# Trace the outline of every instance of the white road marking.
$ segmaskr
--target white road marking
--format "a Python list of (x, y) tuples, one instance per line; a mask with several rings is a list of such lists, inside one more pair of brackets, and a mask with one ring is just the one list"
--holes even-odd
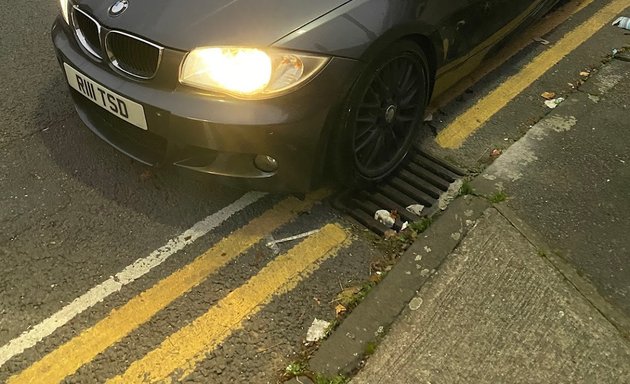
[(146, 257), (137, 260), (114, 276), (94, 287), (84, 294), (77, 298), (54, 314), (0, 348), (0, 367), (4, 365), (7, 361), (35, 345), (80, 314), (103, 300), (110, 295), (120, 290), (124, 286), (141, 277), (173, 255), (220, 225), (233, 215), (264, 197), (266, 193), (254, 192), (249, 192), (234, 202), (195, 224), (189, 229), (173, 239), (169, 240), (167, 244), (154, 251)]
[(318, 229), (306, 232), (296, 235), (288, 237), (282, 239), (274, 240), (267, 242), (266, 246), (272, 248), (273, 250), (275, 245), (282, 243), (287, 242), (304, 238), (312, 235), (319, 232), (319, 229)]
[(566, 116), (555, 113), (547, 116), (537, 123), (520, 139), (509, 147), (507, 151), (495, 161), (482, 173), (482, 177), (488, 180), (496, 181), (495, 185), (500, 189), (503, 189), (502, 181), (515, 182), (523, 177), (523, 173), (528, 169), (530, 169), (533, 163), (539, 160), (537, 153), (537, 149), (542, 141), (550, 135), (570, 131), (577, 123), (575, 116)]

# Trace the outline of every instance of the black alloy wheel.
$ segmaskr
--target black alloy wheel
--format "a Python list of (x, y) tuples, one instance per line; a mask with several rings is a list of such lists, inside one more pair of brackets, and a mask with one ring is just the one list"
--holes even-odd
[(420, 130), (429, 94), (429, 71), (426, 57), (420, 47), (410, 41), (402, 41), (392, 45), (382, 54), (369, 64), (351, 91), (345, 111), (338, 150), (346, 153), (339, 153), (335, 161), (343, 182), (355, 185), (378, 182), (393, 173), (404, 160)]

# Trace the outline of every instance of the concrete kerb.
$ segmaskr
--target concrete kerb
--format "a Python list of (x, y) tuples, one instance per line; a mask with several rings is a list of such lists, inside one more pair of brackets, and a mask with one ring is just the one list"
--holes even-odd
[(437, 272), (439, 267), (446, 258), (459, 244), (490, 204), (486, 199), (468, 195), (455, 200), (433, 225), (413, 243), (383, 280), (370, 293), (366, 298), (321, 345), (310, 361), (310, 369), (325, 376), (350, 375), (360, 367), (364, 359), (367, 346), (381, 337), (383, 333), (396, 319), (406, 306), (413, 305), (412, 300), (423, 285)]

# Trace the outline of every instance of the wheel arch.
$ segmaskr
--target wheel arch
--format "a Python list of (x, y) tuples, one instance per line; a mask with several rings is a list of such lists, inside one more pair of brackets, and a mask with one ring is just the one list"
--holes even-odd
[(432, 94), (435, 83), (438, 65), (437, 55), (436, 48), (429, 38), (427, 36), (420, 34), (413, 34), (404, 37), (405, 40), (410, 40), (419, 45), (426, 55), (429, 67), (430, 80), (428, 94), (430, 99)]
[[(344, 101), (348, 99), (359, 81), (367, 74), (365, 70), (372, 67), (374, 62), (380, 61), (379, 54), (390, 55), (392, 50), (399, 49), (406, 46), (412, 49), (422, 53), (426, 79), (426, 84), (424, 92), (425, 101), (428, 105), (433, 85), (433, 76), (436, 70), (436, 61), (435, 50), (431, 47), (429, 39), (424, 35), (411, 35), (402, 35), (397, 39), (391, 41), (387, 40), (381, 40), (379, 44), (374, 48), (366, 53), (360, 61), (364, 65), (353, 80)], [(338, 156), (342, 149), (348, 141), (343, 139), (345, 130), (342, 129), (341, 123), (347, 119), (346, 113), (350, 113), (345, 104), (339, 107), (333, 117), (329, 116), (329, 123), (331, 124), (326, 131), (328, 137), (325, 141), (326, 149), (326, 162), (320, 163), (323, 169), (340, 169), (339, 163), (349, 163), (350, 159), (343, 156)], [(335, 172), (337, 181), (342, 180), (345, 175), (344, 172), (339, 173)], [(420, 116), (418, 121), (422, 121), (422, 116)], [(357, 180), (354, 176), (351, 180)], [(399, 160), (403, 161), (404, 157)], [(396, 46), (399, 48), (392, 48)]]
[[(430, 101), (435, 84), (436, 74), (444, 56), (442, 41), (436, 28), (420, 22), (415, 22), (404, 25), (393, 27), (377, 39), (373, 40), (370, 44), (354, 57), (357, 61), (357, 71), (353, 79), (349, 79), (347, 90), (348, 94), (370, 61), (389, 46), (399, 41), (408, 40), (419, 46), (427, 57), (429, 73), (428, 96)], [(338, 128), (338, 121), (343, 111), (343, 105), (338, 105), (331, 109), (322, 133), (319, 152), (321, 157), (317, 162), (318, 166), (315, 171), (315, 179), (321, 181), (330, 165), (332, 147), (330, 142), (335, 135), (334, 131)]]

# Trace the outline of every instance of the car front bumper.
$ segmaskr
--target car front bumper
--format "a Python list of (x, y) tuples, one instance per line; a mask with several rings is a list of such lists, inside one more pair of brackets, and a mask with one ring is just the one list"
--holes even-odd
[[(77, 43), (72, 32), (62, 19), (58, 18), (52, 28), (52, 37), (60, 65), (66, 63), (94, 81), (142, 105), (144, 109), (148, 130), (143, 130), (120, 119), (93, 103), (80, 93), (70, 88), (76, 108), (82, 120), (93, 132), (119, 150), (141, 162), (151, 165), (170, 164), (222, 177), (227, 182), (248, 188), (275, 191), (305, 192), (313, 188), (321, 177), (326, 158), (326, 145), (336, 112), (356, 76), (359, 63), (351, 59), (333, 58), (321, 72), (307, 84), (287, 95), (265, 100), (240, 100), (220, 95), (212, 95), (178, 84), (176, 78), (184, 52), (165, 49), (164, 64), (153, 80), (136, 81), (117, 73), (107, 63), (94, 61)], [(273, 172), (264, 172), (256, 166), (254, 160), (258, 154), (275, 158), (279, 167)]]

